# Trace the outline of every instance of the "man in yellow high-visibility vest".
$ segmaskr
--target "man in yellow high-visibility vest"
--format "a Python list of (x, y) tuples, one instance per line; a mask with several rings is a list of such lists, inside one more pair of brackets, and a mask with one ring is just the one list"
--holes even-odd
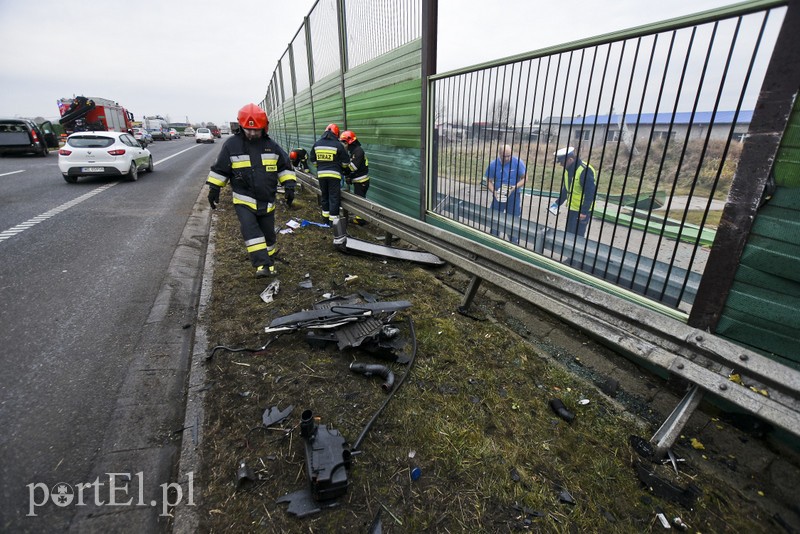
[(577, 154), (574, 147), (569, 146), (558, 150), (555, 154), (556, 161), (564, 167), (562, 186), (559, 197), (550, 207), (551, 213), (557, 213), (558, 207), (566, 201), (568, 209), (566, 225), (566, 232), (585, 237), (587, 227), (590, 220), (596, 193), (596, 180), (597, 174), (594, 168), (580, 159)]

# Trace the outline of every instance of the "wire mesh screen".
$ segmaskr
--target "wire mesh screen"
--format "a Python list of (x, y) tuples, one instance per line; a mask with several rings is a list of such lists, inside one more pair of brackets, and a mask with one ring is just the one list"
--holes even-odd
[(294, 70), (295, 75), (296, 89), (298, 93), (310, 87), (310, 83), (308, 67), (308, 55), (306, 43), (306, 37), (305, 24), (303, 24), (295, 37), (290, 44), (291, 55), (293, 60)]
[(430, 208), (433, 212), (679, 310), (689, 312), (713, 240), (771, 52), (785, 9), (777, 8), (692, 26), (685, 26), (530, 58), (482, 69), (434, 77), (434, 170)]
[(421, 34), (421, 0), (346, 0), (345, 15), (347, 34), (347, 46), (348, 68), (353, 68), (419, 38)]
[(339, 39), (337, 0), (319, 0), (309, 16), (309, 22), (311, 37), (311, 51), (313, 66), (313, 75), (315, 82), (325, 77), (340, 70)]
[(291, 66), (289, 60), (289, 55), (287, 51), (281, 59), (278, 64), (277, 72), (279, 73), (282, 84), (282, 94), (283, 100), (290, 99), (294, 96), (292, 85), (292, 79)]

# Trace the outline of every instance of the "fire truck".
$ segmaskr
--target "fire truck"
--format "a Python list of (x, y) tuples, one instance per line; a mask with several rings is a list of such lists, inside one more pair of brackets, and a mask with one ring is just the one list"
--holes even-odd
[(61, 118), (59, 122), (64, 128), (67, 134), (77, 131), (127, 131), (132, 128), (133, 114), (117, 103), (109, 99), (94, 97), (77, 96), (73, 98), (63, 98), (57, 101)]

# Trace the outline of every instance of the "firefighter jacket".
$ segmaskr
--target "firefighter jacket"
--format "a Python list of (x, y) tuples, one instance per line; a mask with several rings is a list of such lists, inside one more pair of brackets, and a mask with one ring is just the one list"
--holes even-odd
[(211, 167), (207, 180), (208, 185), (222, 187), (230, 183), (233, 193), (233, 204), (245, 206), (260, 214), (265, 214), (274, 210), (277, 188), (279, 183), (290, 189), (296, 186), (296, 177), (287, 155), (279, 145), (266, 135), (255, 141), (248, 141), (242, 133), (238, 133), (225, 141), (216, 161)]
[(326, 131), (314, 145), (310, 154), (310, 161), (317, 164), (317, 179), (326, 179), (324, 178), (339, 180), (341, 179), (343, 169), (349, 166), (350, 158), (344, 146), (332, 132)]
[(348, 181), (354, 183), (364, 183), (369, 181), (368, 170), (368, 160), (360, 142), (356, 140), (347, 146), (347, 149), (350, 157)]

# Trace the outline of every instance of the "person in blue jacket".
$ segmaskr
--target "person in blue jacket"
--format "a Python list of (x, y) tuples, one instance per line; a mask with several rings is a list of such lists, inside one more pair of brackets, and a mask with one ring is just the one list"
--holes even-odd
[(505, 228), (505, 234), (513, 244), (519, 244), (521, 229), (521, 213), (522, 189), (526, 181), (526, 166), (523, 161), (512, 155), (512, 147), (506, 144), (501, 146), (496, 159), (490, 163), (484, 174), (488, 190), (492, 194), (490, 231), (492, 235), (499, 237), (501, 227)]

